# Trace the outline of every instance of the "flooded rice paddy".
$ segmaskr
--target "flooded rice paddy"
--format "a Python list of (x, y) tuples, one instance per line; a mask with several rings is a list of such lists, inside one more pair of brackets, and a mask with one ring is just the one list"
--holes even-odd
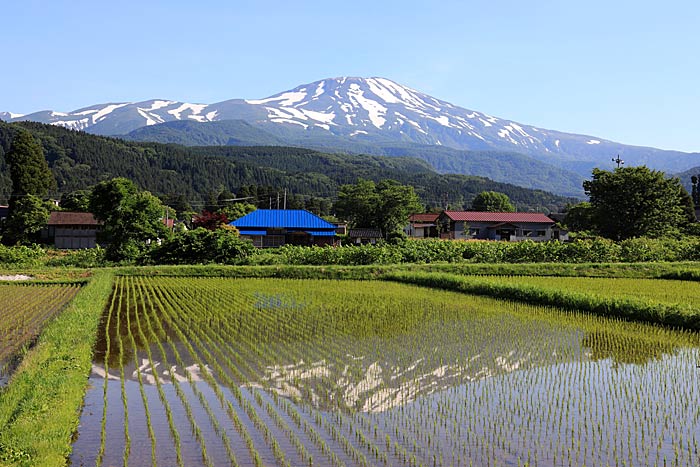
[(455, 465), (698, 465), (700, 429), (700, 340), (697, 335), (515, 303), (384, 282), (251, 279), (119, 277), (110, 307), (106, 312), (71, 461), (73, 465), (241, 465), (348, 465)]
[[(8, 382), (13, 371), (21, 361), (22, 350), (31, 344), (39, 334), (47, 321), (53, 317), (65, 307), (80, 289), (80, 285), (28, 285), (0, 284), (0, 388)], [(12, 276), (4, 276), (6, 280)]]

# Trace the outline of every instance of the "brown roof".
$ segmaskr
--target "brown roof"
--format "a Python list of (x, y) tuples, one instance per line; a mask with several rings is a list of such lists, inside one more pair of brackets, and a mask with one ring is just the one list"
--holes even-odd
[(409, 222), (433, 223), (439, 218), (439, 213), (422, 213), (420, 214), (414, 214), (409, 217)]
[(102, 225), (102, 222), (96, 220), (92, 213), (59, 211), (54, 211), (50, 213), (48, 225), (89, 225), (93, 226)]
[(539, 223), (554, 224), (555, 222), (543, 213), (523, 212), (491, 212), (469, 211), (444, 211), (444, 214), (454, 221), (481, 222), (503, 222), (534, 223)]

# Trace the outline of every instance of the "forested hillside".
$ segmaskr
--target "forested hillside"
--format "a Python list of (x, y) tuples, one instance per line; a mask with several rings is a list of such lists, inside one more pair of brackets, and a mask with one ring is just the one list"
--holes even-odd
[(129, 178), (142, 188), (164, 197), (182, 195), (193, 204), (225, 189), (237, 193), (244, 187), (265, 187), (265, 192), (284, 191), (297, 197), (333, 200), (340, 185), (355, 182), (360, 178), (375, 180), (391, 178), (405, 184), (412, 184), (427, 207), (443, 206), (447, 202), (454, 208), (468, 207), (474, 196), (484, 190), (500, 191), (507, 194), (519, 210), (557, 211), (572, 199), (537, 190), (532, 190), (479, 177), (437, 174), (426, 162), (412, 158), (327, 154), (307, 149), (284, 147), (187, 147), (169, 144), (128, 142), (120, 139), (97, 136), (49, 125), (27, 122), (9, 124), (0, 122), (0, 171), (0, 202), (6, 201), (11, 189), (3, 154), (8, 150), (17, 127), (21, 125), (40, 139), (49, 165), (56, 178), (58, 191), (50, 195), (57, 198), (63, 193), (86, 188), (102, 180), (120, 176)]

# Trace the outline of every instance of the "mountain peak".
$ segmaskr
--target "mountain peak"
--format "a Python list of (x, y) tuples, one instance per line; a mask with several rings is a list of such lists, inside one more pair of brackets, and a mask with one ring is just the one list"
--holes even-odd
[[(586, 162), (575, 167), (579, 173), (589, 172), (593, 166), (610, 167), (610, 155), (621, 154), (631, 163), (647, 164), (663, 152), (652, 148), (634, 148), (591, 136), (569, 134), (518, 123), (454, 105), (383, 77), (354, 77), (342, 76), (300, 85), (292, 89), (261, 99), (234, 99), (212, 104), (197, 104), (161, 99), (154, 99), (140, 102), (100, 104), (70, 112), (44, 111), (26, 115), (0, 113), (0, 118), (11, 121), (32, 120), (107, 135), (123, 135), (141, 127), (179, 120), (206, 122), (229, 120), (243, 120), (276, 133), (305, 131), (308, 137), (344, 137), (365, 145), (378, 142), (413, 143), (443, 146), (464, 150), (510, 151), (553, 162), (561, 166)], [(699, 164), (697, 155), (690, 157), (684, 153), (668, 152), (676, 161), (673, 165), (663, 164), (665, 170), (684, 170)]]

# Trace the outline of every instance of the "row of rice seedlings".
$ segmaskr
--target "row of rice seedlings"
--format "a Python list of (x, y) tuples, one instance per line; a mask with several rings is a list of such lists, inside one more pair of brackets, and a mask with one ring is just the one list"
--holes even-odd
[[(215, 432), (221, 437), (229, 462), (232, 467), (237, 467), (238, 463), (225, 430), (222, 428), (208, 403), (206, 401), (202, 393), (192, 379), (191, 372), (184, 370), (189, 384), (193, 391), (197, 396), (200, 402), (205, 409), (213, 425)], [(144, 310), (144, 316), (153, 337), (156, 337), (152, 332), (145, 299), (146, 293), (144, 293), (143, 286), (139, 280), (138, 287), (140, 303)], [(185, 369), (186, 365), (182, 359), (179, 352), (167, 333), (163, 333), (175, 357), (176, 364)], [(164, 359), (163, 361), (166, 367), (170, 368), (169, 373), (172, 369), (168, 364), (166, 354), (158, 338), (152, 340), (157, 341)], [(147, 339), (143, 333), (139, 320), (138, 323), (138, 331), (145, 343), (153, 341)], [(171, 378), (176, 378), (171, 373)]]
[[(109, 364), (109, 358), (104, 357), (104, 368), (105, 376), (103, 384), (103, 402), (100, 435), (100, 445), (96, 460), (96, 467), (100, 467), (103, 461), (106, 445), (107, 433), (106, 428), (107, 424), (108, 402)], [(118, 294), (115, 289), (112, 294), (104, 328), (106, 351), (106, 355), (110, 355), (111, 350), (110, 327), (115, 310), (115, 305)]]
[[(126, 380), (124, 366), (125, 361), (124, 352), (123, 338), (121, 330), (122, 328), (122, 313), (123, 307), (122, 298), (124, 294), (121, 286), (124, 279), (120, 278), (118, 282), (119, 292), (119, 300), (116, 327), (118, 331), (118, 352), (119, 370), (121, 390), (121, 398), (123, 406), (124, 426), (124, 435), (125, 441), (123, 455), (123, 466), (127, 467), (130, 454), (130, 440), (127, 395), (125, 385)], [(127, 294), (126, 301), (126, 305), (130, 302)]]

